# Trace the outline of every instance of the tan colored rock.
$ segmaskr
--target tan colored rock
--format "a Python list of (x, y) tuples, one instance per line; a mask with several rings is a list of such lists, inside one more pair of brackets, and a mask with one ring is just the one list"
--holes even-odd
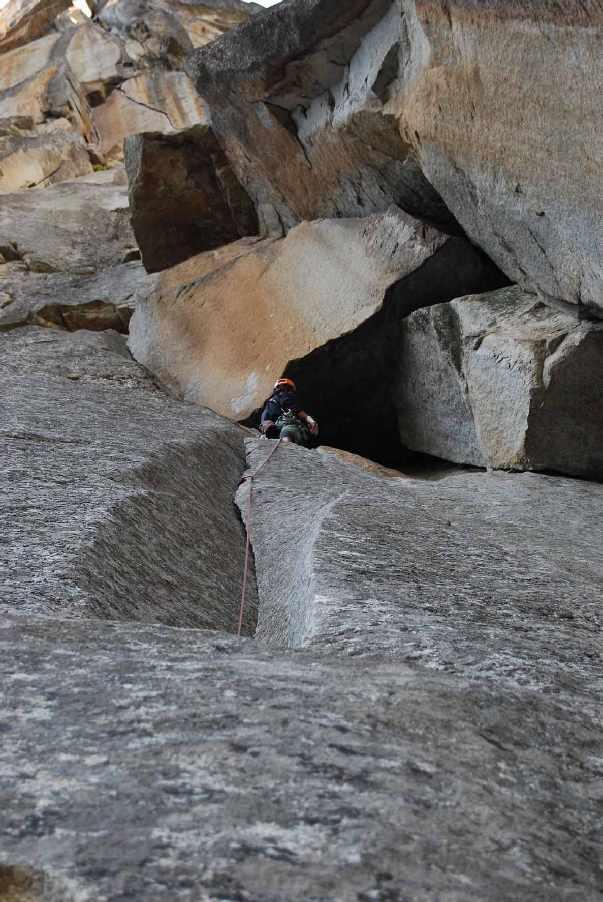
[(71, 5), (71, 0), (10, 0), (0, 11), (0, 55), (20, 46), (36, 40), (50, 31), (57, 16)]
[(418, 167), (409, 143), (402, 141), (395, 117), (384, 110), (397, 74), (401, 31), (399, 5), (388, 0), (356, 0), (330, 5), (318, 0), (280, 4), (190, 56), (186, 67), (212, 111), (212, 124), (239, 178), (255, 201), (265, 232), (287, 230), (301, 220), (345, 216), (367, 216), (394, 204), (446, 231), (458, 234), (462, 231)]
[(66, 55), (67, 62), (75, 76), (86, 92), (103, 91), (107, 83), (115, 82), (123, 78), (124, 70), (120, 67), (124, 53), (122, 43), (94, 23), (88, 22), (76, 29), (70, 40)]
[(207, 122), (209, 118), (208, 108), (195, 90), (188, 76), (180, 72), (166, 72), (158, 69), (134, 77), (126, 81), (112, 93), (106, 102), (93, 110), (93, 121), (99, 137), (99, 151), (106, 159), (119, 160), (123, 159), (123, 142), (125, 137), (142, 132), (151, 131), (169, 133), (195, 124)]
[(299, 220), (338, 215), (361, 216), (395, 203), (413, 215), (454, 234), (465, 232), (514, 281), (540, 294), (550, 303), (583, 305), (603, 317), (603, 233), (600, 200), (603, 188), (600, 132), (603, 124), (603, 8), (598, 0), (541, 0), (403, 0), (352, 0), (338, 5), (308, 0), (279, 4), (191, 56), (186, 67), (212, 109), (212, 123), (240, 180), (253, 198), (266, 231), (288, 229)]
[[(292, 362), (358, 328), (382, 308), (387, 287), (420, 270), (429, 282), (431, 270), (425, 264), (447, 250), (447, 243), (461, 241), (462, 247), (455, 249), (455, 262), (460, 269), (463, 253), (472, 253), (461, 239), (451, 239), (394, 209), (385, 214), (360, 220), (321, 221), (301, 224), (284, 239), (240, 242), (226, 249), (226, 260), (219, 251), (193, 259), (161, 275), (157, 294), (147, 303), (140, 305), (131, 324), (130, 346), (135, 357), (180, 395), (235, 419), (245, 419), (264, 401), (275, 379)], [(426, 288), (419, 277), (406, 302), (412, 304)], [(376, 349), (377, 355), (385, 353), (383, 346)]]
[(476, 3), (472, 0), (403, 0), (407, 44), (401, 75), (402, 89), (396, 101), (403, 138), (413, 144), (424, 172), (467, 232), (512, 279), (547, 296), (603, 310), (603, 232), (601, 210), (603, 160), (600, 136), (603, 123), (603, 68), (600, 61), (603, 42), (603, 7), (597, 2), (546, 0), (537, 4), (507, 0)]
[(0, 54), (0, 98), (10, 89), (23, 82), (35, 76), (49, 65), (53, 51), (59, 38), (59, 34), (51, 34), (11, 51)]
[(566, 313), (552, 310), (516, 286), (488, 294), (471, 296), (415, 312), (404, 322), (400, 352), (400, 369), (396, 398), (402, 442), (409, 448), (453, 461), (500, 469), (552, 470), (568, 474), (596, 478), (603, 477), (603, 325), (579, 321)]
[[(18, 135), (0, 138), (0, 193), (14, 192), (23, 188), (42, 187), (58, 182), (73, 179), (92, 173), (93, 169), (85, 144), (80, 135), (71, 130), (57, 129), (40, 134)], [(69, 128), (69, 123), (65, 121), (65, 125)]]

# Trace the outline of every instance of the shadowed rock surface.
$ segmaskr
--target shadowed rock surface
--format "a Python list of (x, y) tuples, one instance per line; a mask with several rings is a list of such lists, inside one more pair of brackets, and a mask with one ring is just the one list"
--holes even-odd
[[(595, 686), (600, 648), (599, 615), (603, 567), (590, 550), (601, 535), (603, 519), (603, 485), (528, 474), (457, 473), (436, 481), (374, 477), (331, 456), (287, 445), (281, 446), (255, 480), (252, 533), (260, 600), (257, 638), (277, 645), (310, 648), (356, 656), (379, 652), (395, 656), (401, 663), (421, 665), (495, 685), (525, 687), (571, 697), (575, 687), (588, 693)], [(247, 442), (249, 469), (255, 472), (273, 445), (264, 439)], [(245, 515), (248, 482), (238, 492), (238, 504)]]
[(418, 311), (403, 322), (399, 362), (399, 380), (395, 395), (402, 441), (406, 447), (450, 460), (495, 468), (548, 470), (601, 479), (603, 475), (603, 324), (581, 323), (567, 313), (553, 310), (515, 286), (485, 295), (475, 295)]
[(12, 865), (34, 863), (65, 891), (60, 900), (133, 898), (154, 902), (176, 895), (181, 899), (340, 902), (441, 898), (522, 902), (595, 901), (599, 890), (596, 790), (599, 737), (590, 699), (578, 685), (568, 697), (408, 668), (393, 659), (324, 658), (306, 653), (270, 653), (255, 644), (220, 635), (158, 627), (4, 618), (0, 629), (3, 737), (0, 747), (3, 860)]
[(176, 134), (147, 133), (128, 138), (125, 145), (125, 163), (129, 181), (129, 196), (132, 225), (147, 272), (157, 272), (181, 262), (196, 254), (258, 232), (257, 218), (251, 200), (238, 182), (211, 129), (206, 126), (197, 126)]
[[(114, 333), (68, 332), (31, 327), (1, 334), (0, 376), (3, 382), (0, 428), (3, 456), (2, 520), (4, 524), (0, 610), (28, 614), (162, 622), (170, 625), (237, 629), (244, 550), (243, 531), (232, 499), (244, 465), (241, 429), (209, 412), (167, 400), (128, 355), (124, 338)], [(250, 586), (247, 632), (252, 629), (255, 615), (254, 586)]]

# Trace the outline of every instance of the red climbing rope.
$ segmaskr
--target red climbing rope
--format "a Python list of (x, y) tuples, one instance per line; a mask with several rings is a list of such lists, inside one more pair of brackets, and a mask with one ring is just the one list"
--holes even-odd
[(244, 615), (249, 566), (251, 538), (252, 498), (253, 490), (253, 480), (262, 470), (267, 464), (274, 454), (283, 440), (279, 438), (265, 459), (255, 472), (244, 476), (243, 481), (249, 481), (249, 491), (246, 518), (246, 531), (247, 535), (246, 542), (244, 571), (239, 619), (237, 635), (241, 637)]

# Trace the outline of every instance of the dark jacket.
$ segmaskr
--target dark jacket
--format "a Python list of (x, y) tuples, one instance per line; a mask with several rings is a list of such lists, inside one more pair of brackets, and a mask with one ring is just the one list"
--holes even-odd
[(295, 393), (288, 389), (282, 391), (275, 392), (265, 403), (261, 416), (261, 423), (268, 421), (276, 423), (280, 416), (289, 411), (296, 414), (301, 410)]

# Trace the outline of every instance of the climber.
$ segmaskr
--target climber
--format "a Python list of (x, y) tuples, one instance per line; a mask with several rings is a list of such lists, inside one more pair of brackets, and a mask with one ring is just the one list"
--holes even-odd
[(295, 383), (291, 379), (281, 378), (275, 383), (272, 394), (265, 403), (261, 416), (260, 430), (268, 438), (280, 438), (285, 442), (291, 442), (306, 446), (310, 445), (310, 437), (318, 435), (319, 430), (316, 421), (301, 409), (297, 400)]

